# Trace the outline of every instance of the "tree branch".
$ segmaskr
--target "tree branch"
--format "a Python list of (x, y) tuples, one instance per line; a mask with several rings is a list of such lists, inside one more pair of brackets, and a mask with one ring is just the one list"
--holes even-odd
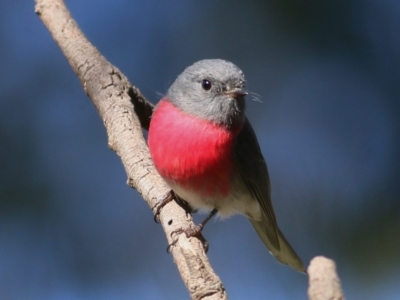
[[(153, 105), (148, 102), (136, 87), (132, 86), (126, 77), (114, 66), (109, 63), (85, 37), (70, 14), (62, 0), (36, 0), (35, 12), (41, 19), (67, 59), (70, 65), (81, 82), (86, 93), (97, 109), (107, 130), (109, 147), (120, 156), (128, 177), (128, 184), (139, 192), (152, 209), (169, 193), (170, 189), (156, 171), (152, 163), (147, 146), (140, 127), (148, 129)], [(175, 262), (192, 299), (227, 299), (226, 292), (220, 279), (214, 272), (203, 249), (201, 242), (195, 238), (188, 238), (181, 234), (177, 243), (171, 250)], [(194, 225), (191, 216), (186, 214), (184, 210), (174, 202), (171, 202), (161, 210), (160, 220), (168, 241), (172, 242), (171, 233), (180, 228), (187, 228)]]
[(308, 295), (310, 300), (344, 300), (345, 298), (342, 291), (339, 278), (336, 272), (336, 267), (334, 261), (331, 260), (322, 256), (319, 256), (312, 259), (309, 266), (307, 271), (309, 276), (309, 284)]

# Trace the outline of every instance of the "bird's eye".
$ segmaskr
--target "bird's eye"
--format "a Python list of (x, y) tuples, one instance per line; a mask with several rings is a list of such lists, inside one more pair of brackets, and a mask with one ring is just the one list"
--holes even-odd
[(206, 79), (205, 78), (202, 82), (202, 87), (203, 89), (208, 91), (209, 90), (211, 89), (212, 85), (210, 81)]

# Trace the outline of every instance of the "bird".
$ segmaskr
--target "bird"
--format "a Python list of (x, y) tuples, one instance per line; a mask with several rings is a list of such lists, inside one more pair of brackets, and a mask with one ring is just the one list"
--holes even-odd
[[(188, 67), (177, 77), (161, 100), (156, 105), (151, 118), (148, 135), (149, 150), (156, 169), (177, 197), (187, 202), (192, 209), (210, 212), (207, 218), (193, 230), (188, 230), (186, 234), (192, 236), (199, 233), (207, 221), (217, 214), (222, 218), (237, 214), (247, 217), (268, 250), (281, 263), (287, 265), (300, 272), (305, 272), (302, 261), (290, 245), (278, 227), (271, 201), (271, 188), (268, 170), (255, 133), (245, 113), (247, 91), (244, 73), (234, 63), (221, 59), (203, 59)], [(158, 210), (170, 200), (172, 195), (159, 206)]]

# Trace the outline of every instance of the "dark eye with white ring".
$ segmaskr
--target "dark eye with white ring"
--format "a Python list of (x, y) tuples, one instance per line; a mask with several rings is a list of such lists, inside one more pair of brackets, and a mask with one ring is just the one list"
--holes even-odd
[(202, 82), (202, 88), (207, 91), (211, 89), (212, 85), (210, 81), (206, 79), (205, 78)]

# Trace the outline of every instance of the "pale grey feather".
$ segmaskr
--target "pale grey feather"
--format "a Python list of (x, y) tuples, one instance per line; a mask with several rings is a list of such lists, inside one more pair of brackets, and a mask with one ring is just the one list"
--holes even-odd
[[(185, 112), (203, 119), (209, 120), (219, 125), (225, 126), (230, 128), (243, 124), (245, 105), (244, 98), (239, 98), (234, 101), (226, 92), (235, 89), (243, 89), (245, 85), (245, 80), (243, 72), (237, 66), (230, 62), (219, 59), (208, 59), (199, 61), (188, 67), (177, 78), (168, 90), (167, 95), (171, 102)], [(212, 86), (210, 90), (205, 90), (202, 86), (202, 80), (209, 80)]]

